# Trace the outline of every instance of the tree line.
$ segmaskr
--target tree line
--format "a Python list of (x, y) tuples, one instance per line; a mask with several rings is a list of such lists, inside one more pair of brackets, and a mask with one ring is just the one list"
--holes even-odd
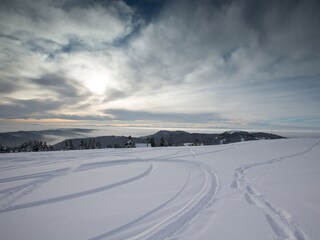
[(1, 153), (20, 152), (30, 152), (49, 151), (53, 151), (53, 146), (49, 145), (44, 141), (35, 140), (31, 141), (30, 139), (30, 141), (23, 143), (20, 145), (16, 147), (12, 147), (2, 146), (0, 143), (0, 151)]
[[(91, 138), (87, 141), (81, 139), (77, 149), (83, 150), (88, 149), (99, 149), (101, 148), (101, 144), (100, 141), (96, 141), (96, 139), (95, 138)], [(63, 150), (66, 151), (70, 150), (74, 150), (76, 149), (74, 145), (72, 140), (65, 140), (65, 144)]]
[[(104, 148), (100, 142), (94, 138), (90, 138), (87, 140), (83, 139), (82, 138), (78, 144), (75, 144), (75, 139), (73, 140), (69, 139), (64, 141), (64, 146), (59, 149), (64, 151), (75, 150), (79, 149), (80, 150), (90, 149), (111, 148), (135, 148), (136, 144), (131, 136), (129, 136), (125, 143), (121, 144), (117, 143), (113, 144), (107, 144)], [(0, 153), (21, 152), (32, 152), (47, 151), (51, 151), (58, 150), (53, 148), (53, 146), (47, 144), (45, 141), (33, 140), (34, 141), (29, 141), (22, 144), (17, 147), (8, 147), (0, 145)], [(154, 137), (149, 137), (147, 140), (147, 147), (151, 146), (152, 147), (163, 147), (174, 146), (171, 137), (168, 140), (163, 137), (160, 138), (160, 142), (156, 142)], [(202, 145), (202, 142), (196, 137), (192, 145)]]

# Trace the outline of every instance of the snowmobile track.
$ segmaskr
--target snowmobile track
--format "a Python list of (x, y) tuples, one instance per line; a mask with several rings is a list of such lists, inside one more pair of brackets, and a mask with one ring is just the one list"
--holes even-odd
[(148, 174), (152, 172), (153, 168), (154, 168), (152, 163), (150, 165), (147, 170), (143, 171), (142, 173), (130, 178), (111, 184), (96, 188), (85, 191), (75, 193), (61, 196), (43, 200), (28, 203), (10, 206), (4, 209), (0, 210), (0, 213), (12, 211), (22, 209), (39, 206), (44, 205), (70, 200), (81, 197), (86, 196), (100, 192), (109, 190), (120, 186), (126, 184), (131, 183), (140, 179), (147, 176)]

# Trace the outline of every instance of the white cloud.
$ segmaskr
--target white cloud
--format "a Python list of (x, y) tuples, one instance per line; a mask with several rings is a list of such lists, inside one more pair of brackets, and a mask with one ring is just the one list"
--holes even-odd
[[(40, 88), (36, 80), (30, 84), (29, 79), (40, 79), (51, 74), (60, 76), (65, 82), (66, 86), (73, 86), (76, 93), (70, 103), (54, 110), (54, 114), (105, 115), (105, 109), (123, 109), (142, 112), (165, 113), (216, 113), (223, 118), (240, 124), (279, 118), (283, 116), (309, 115), (314, 111), (319, 116), (316, 104), (309, 100), (311, 95), (319, 99), (319, 84), (311, 85), (320, 74), (319, 46), (320, 36), (317, 26), (319, 22), (318, 8), (314, 1), (304, 1), (296, 3), (272, 1), (268, 4), (247, 0), (245, 1), (233, 1), (219, 5), (212, 5), (210, 1), (173, 1), (166, 3), (159, 16), (143, 26), (134, 11), (122, 1), (110, 1), (109, 5), (95, 4), (77, 4), (67, 1), (12, 2), (10, 11), (5, 9), (0, 12), (1, 41), (0, 46), (0, 78), (10, 92), (3, 94), (8, 99), (47, 99), (47, 95), (54, 99), (61, 97), (61, 89), (54, 87), (46, 89)], [(307, 82), (296, 85), (294, 91), (290, 88), (294, 83), (303, 81)], [(296, 96), (301, 102), (291, 106)], [(9, 84), (13, 79), (20, 88)], [(268, 84), (272, 86), (272, 90), (265, 89)]]
[(96, 4), (84, 7), (80, 6), (74, 6), (69, 9), (65, 9), (60, 6), (55, 5), (53, 1), (25, 1), (24, 4), (17, 4), (13, 3), (12, 11), (1, 11), (0, 21), (1, 21), (2, 34), (18, 37), (23, 40), (39, 39), (46, 39), (63, 45), (69, 43), (70, 38), (77, 38), (86, 44), (93, 44), (97, 42), (111, 43), (114, 40), (127, 34), (132, 30), (131, 21), (132, 10), (121, 1), (116, 1), (112, 2), (106, 7)]

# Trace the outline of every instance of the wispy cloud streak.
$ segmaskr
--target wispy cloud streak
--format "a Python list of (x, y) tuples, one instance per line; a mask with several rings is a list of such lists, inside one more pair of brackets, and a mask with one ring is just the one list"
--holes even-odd
[(83, 0), (31, 1), (6, 0), (1, 2), (0, 17), (0, 110), (2, 119), (55, 118), (112, 123), (147, 121), (178, 123), (193, 123), (203, 125), (218, 124), (235, 128), (239, 125), (249, 127), (266, 126), (319, 129), (320, 111), (319, 107), (320, 93), (320, 32), (318, 28), (320, 24), (320, 4), (316, 1), (256, 1), (252, 0), (210, 1), (87, 1)]

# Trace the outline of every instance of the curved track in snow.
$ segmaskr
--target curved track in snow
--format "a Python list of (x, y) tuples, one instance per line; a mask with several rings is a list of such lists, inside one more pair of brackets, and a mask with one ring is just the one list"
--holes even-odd
[[(152, 239), (154, 240), (171, 239), (177, 234), (183, 231), (196, 217), (200, 215), (203, 210), (212, 202), (219, 188), (219, 184), (218, 177), (210, 167), (204, 164), (194, 161), (171, 159), (163, 157), (158, 159), (146, 160), (149, 162), (159, 164), (165, 163), (168, 164), (188, 165), (192, 168), (195, 168), (199, 170), (204, 180), (201, 186), (189, 198), (185, 204), (175, 209), (175, 211), (163, 216), (160, 221), (144, 229), (138, 233), (126, 239), (130, 240), (141, 239)], [(172, 197), (162, 203), (158, 206), (135, 219), (123, 225), (94, 237), (89, 238), (93, 240), (108, 239), (113, 235), (115, 239), (122, 239), (121, 237), (117, 238), (117, 235), (121, 236), (122, 233), (133, 227), (138, 227), (140, 222), (158, 212), (169, 205), (174, 203), (178, 197), (187, 187), (190, 183), (190, 173), (189, 171), (188, 176), (183, 185)]]
[(253, 169), (260, 166), (273, 164), (288, 160), (295, 157), (302, 156), (312, 151), (316, 147), (320, 145), (320, 141), (317, 142), (308, 147), (304, 150), (290, 155), (283, 156), (262, 162), (242, 165), (235, 170), (234, 179), (231, 185), (232, 188), (236, 188), (241, 190), (244, 195), (246, 201), (261, 210), (265, 216), (271, 228), (275, 234), (277, 239), (282, 240), (307, 240), (309, 239), (298, 224), (294, 222), (291, 218), (291, 214), (287, 212), (283, 209), (274, 205), (273, 203), (266, 199), (266, 197), (262, 194), (247, 181), (246, 176), (246, 172), (251, 169)]
[(5, 183), (13, 181), (18, 181), (22, 180), (33, 179), (31, 182), (14, 187), (5, 189), (1, 192), (5, 193), (0, 198), (0, 213), (15, 209), (13, 205), (15, 202), (29, 194), (38, 189), (44, 184), (50, 181), (55, 178), (67, 175), (73, 172), (81, 165), (81, 161), (79, 159), (71, 161), (71, 165), (67, 168), (57, 169), (57, 170), (39, 173), (20, 176), (10, 178), (0, 179), (0, 183)]
[[(233, 144), (223, 148), (205, 151), (197, 154), (189, 148), (177, 148), (167, 149), (163, 152), (158, 149), (142, 151), (132, 151), (127, 150), (111, 151), (106, 153), (92, 152), (87, 152), (82, 156), (78, 152), (73, 156), (68, 152), (66, 158), (57, 158), (64, 155), (59, 153), (53, 161), (45, 160), (45, 164), (39, 160), (42, 155), (34, 159), (26, 160), (3, 163), (4, 168), (10, 171), (0, 179), (0, 217), (15, 216), (26, 213), (39, 217), (43, 217), (38, 213), (57, 207), (68, 210), (67, 206), (85, 202), (94, 208), (96, 203), (104, 217), (105, 226), (91, 232), (85, 238), (97, 240), (102, 239), (149, 239), (158, 240), (179, 238), (184, 231), (194, 220), (200, 216), (215, 199), (220, 186), (218, 175), (213, 171), (211, 167), (203, 163), (198, 159), (201, 155), (214, 153), (234, 149)], [(136, 198), (135, 203), (140, 204), (140, 210), (127, 214), (126, 210), (120, 209), (118, 221), (109, 226), (107, 221), (112, 221), (106, 206), (110, 196), (117, 200), (118, 194), (124, 197), (131, 188), (136, 189), (129, 194), (135, 194)], [(90, 182), (84, 186), (77, 185), (77, 180), (83, 177), (93, 177), (99, 181)], [(143, 198), (145, 186), (149, 191), (147, 200)], [(130, 199), (124, 199), (120, 204), (133, 204)], [(67, 188), (59, 188), (64, 181), (70, 184)], [(177, 173), (177, 181), (172, 186), (168, 186), (174, 179)], [(70, 231), (68, 236), (77, 236), (77, 233)], [(160, 198), (153, 202), (153, 198), (159, 194)], [(163, 180), (167, 174), (169, 178), (165, 182)], [(9, 165), (19, 163), (16, 167)], [(25, 239), (33, 239), (31, 235)], [(107, 209), (104, 216), (103, 208)], [(139, 159), (139, 154), (144, 157)], [(57, 188), (50, 191), (51, 187)], [(110, 200), (112, 204), (117, 202)], [(95, 220), (94, 213), (91, 214)], [(146, 200), (146, 207), (143, 206)], [(100, 176), (95, 178), (95, 174)], [(75, 188), (71, 188), (73, 183)]]
[(0, 210), (0, 213), (12, 211), (20, 209), (28, 208), (33, 207), (50, 204), (64, 201), (71, 200), (77, 198), (86, 196), (104, 191), (115, 188), (122, 185), (134, 182), (148, 175), (153, 169), (153, 165), (151, 163), (150, 166), (144, 171), (142, 173), (130, 178), (125, 179), (115, 183), (84, 191), (75, 193), (47, 199), (16, 205), (11, 206), (4, 209), (5, 210)]
[[(310, 159), (308, 167), (302, 170), (305, 174), (314, 173), (306, 183), (319, 178), (319, 165), (317, 161), (320, 143), (310, 139), (308, 141), (280, 142), (268, 142), (266, 148), (262, 147), (263, 143), (245, 143), (216, 146), (144, 149), (126, 149), (82, 151), (8, 155), (2, 155), (0, 159), (0, 225), (1, 239), (92, 239), (125, 240), (204, 239), (235, 239), (242, 234), (241, 239), (260, 239), (297, 240), (309, 240), (305, 232), (314, 239), (318, 239), (310, 229), (314, 219), (319, 219), (318, 215), (298, 215), (305, 209), (292, 210), (303, 202), (303, 196), (287, 206), (294, 213), (294, 217), (280, 206), (276, 206), (276, 200), (285, 204), (289, 197), (296, 197), (295, 188), (287, 192), (291, 195), (273, 195), (273, 190), (278, 194), (287, 189), (288, 183), (283, 183), (282, 173), (286, 168), (287, 162), (278, 166), (272, 165), (286, 160), (292, 171), (292, 179), (300, 172), (301, 159)], [(279, 187), (270, 191), (267, 175), (260, 179), (261, 187), (253, 183), (251, 176), (256, 177), (261, 173), (269, 173), (276, 178), (271, 183), (279, 183)], [(273, 149), (280, 152), (271, 153), (279, 157), (265, 161), (264, 156), (268, 156)], [(300, 183), (298, 187), (303, 188), (304, 175), (293, 183)], [(307, 210), (318, 210), (315, 200)], [(264, 194), (262, 188), (267, 190), (269, 195)], [(261, 153), (257, 150), (250, 152), (254, 149), (262, 149)], [(219, 177), (210, 165), (219, 173)], [(251, 233), (252, 227), (257, 232)], [(220, 181), (224, 187), (220, 189)], [(289, 164), (290, 158), (294, 161)], [(270, 172), (271, 168), (277, 171)], [(297, 223), (301, 223), (302, 229)]]

